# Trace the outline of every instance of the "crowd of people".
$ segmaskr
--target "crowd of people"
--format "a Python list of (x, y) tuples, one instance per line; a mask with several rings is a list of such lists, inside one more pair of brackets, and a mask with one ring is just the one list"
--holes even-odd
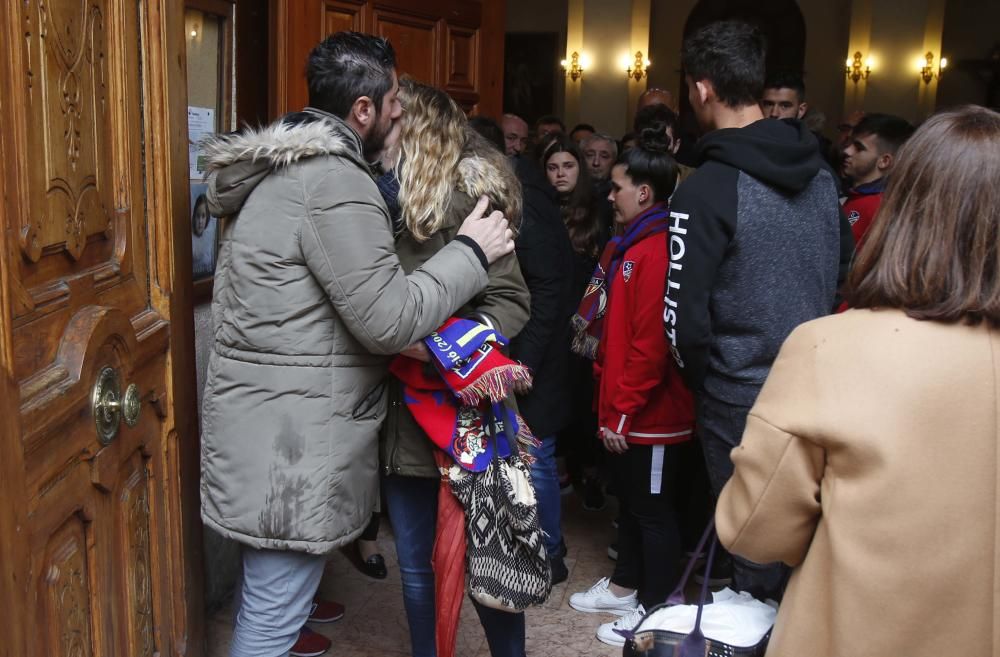
[[(311, 52), (307, 70), (310, 107), (265, 128), (219, 137), (209, 144), (211, 214), (227, 218), (213, 296), (214, 342), (203, 409), (203, 516), (207, 526), (245, 545), (231, 656), (319, 655), (330, 643), (304, 626), (344, 615), (341, 607), (315, 597), (327, 553), (362, 538), (361, 561), (385, 577), (373, 546), (380, 507), (392, 523), (413, 656), (451, 656), (436, 555), (450, 498), (441, 473), (457, 447), (473, 461), (502, 447), (488, 443), (496, 431), (458, 405), (449, 422), (430, 423), (398, 373), (399, 359), (413, 359), (433, 373), (427, 339), (451, 318), (465, 318), (492, 335), (532, 377), (492, 391), (534, 435), (523, 441), (553, 586), (567, 579), (560, 498), (570, 485), (592, 511), (617, 498), (617, 535), (610, 574), (568, 598), (571, 609), (619, 616), (595, 627), (596, 639), (615, 645), (673, 590), (703, 528), (713, 516), (726, 554), (699, 576), (778, 605), (768, 655), (986, 654), (1000, 608), (993, 576), (973, 574), (996, 557), (1000, 276), (1000, 114), (975, 105), (940, 112), (916, 128), (900, 117), (866, 112), (847, 118), (835, 143), (823, 137), (800, 74), (765, 71), (766, 43), (757, 28), (734, 20), (705, 26), (683, 42), (682, 61), (691, 112), (679, 119), (673, 94), (656, 88), (643, 94), (631, 132), (619, 138), (547, 115), (530, 124), (515, 114), (469, 119), (443, 91), (397, 76), (394, 51), (385, 39), (347, 32), (329, 36)], [(524, 611), (498, 608), (473, 600), (493, 657), (525, 655)]]

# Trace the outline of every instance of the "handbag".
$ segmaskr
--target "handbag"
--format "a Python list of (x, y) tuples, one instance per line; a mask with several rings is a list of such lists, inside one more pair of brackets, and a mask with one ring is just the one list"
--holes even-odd
[(716, 542), (714, 534), (714, 518), (709, 523), (677, 586), (665, 602), (651, 609), (632, 631), (618, 631), (627, 639), (623, 648), (623, 657), (764, 657), (770, 636), (770, 630), (753, 646), (737, 646), (705, 637), (701, 629), (702, 615), (708, 595), (708, 577), (704, 578), (699, 598), (696, 618), (693, 630), (688, 634), (653, 628), (644, 629), (643, 625), (660, 609), (685, 604), (684, 589), (697, 561), (698, 555), (702, 554), (710, 537), (711, 543), (706, 564), (706, 572), (710, 572), (715, 556)]
[[(493, 457), (486, 469), (478, 473), (467, 471), (454, 464), (449, 470), (449, 480), (453, 492), (465, 509), (467, 546), (468, 593), (473, 600), (487, 607), (515, 613), (544, 602), (551, 591), (551, 571), (539, 522), (538, 509), (528, 465), (522, 460), (505, 427), (502, 423), (499, 430), (510, 446), (510, 457), (501, 458), (499, 449), (493, 448)], [(488, 411), (485, 423), (488, 439), (495, 441), (497, 425), (493, 412)]]

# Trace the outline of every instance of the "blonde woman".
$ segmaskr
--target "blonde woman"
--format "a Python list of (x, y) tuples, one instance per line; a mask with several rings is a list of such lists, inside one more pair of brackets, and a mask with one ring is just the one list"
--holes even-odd
[[(465, 115), (449, 96), (431, 87), (405, 80), (401, 82), (400, 98), (405, 110), (394, 171), (379, 181), (395, 224), (397, 254), (405, 271), (410, 272), (423, 264), (454, 238), (461, 221), (483, 196), (487, 196), (493, 209), (501, 209), (514, 226), (521, 215), (521, 189), (507, 158), (468, 126)], [(436, 527), (437, 499), (440, 474), (433, 457), (434, 446), (403, 403), (401, 385), (394, 379), (389, 388), (389, 411), (381, 433), (380, 447), (383, 472), (383, 497), (394, 530), (405, 605), (414, 657), (435, 656), (435, 589), (431, 560)], [(529, 296), (515, 256), (511, 254), (491, 265), (487, 289), (457, 313), (493, 327), (509, 339), (518, 333), (528, 320)], [(494, 657), (520, 656), (524, 654), (524, 616), (476, 606)]]

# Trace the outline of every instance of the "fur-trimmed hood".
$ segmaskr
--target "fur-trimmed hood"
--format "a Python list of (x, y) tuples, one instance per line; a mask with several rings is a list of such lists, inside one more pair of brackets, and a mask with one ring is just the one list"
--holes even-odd
[[(492, 206), (503, 208), (510, 224), (516, 228), (520, 224), (522, 192), (521, 187), (510, 159), (497, 151), (496, 147), (472, 129), (468, 128), (466, 137), (466, 141), (457, 169), (457, 190), (466, 194), (475, 200), (484, 195), (493, 200)], [(503, 203), (498, 202), (503, 199)]]
[(306, 159), (322, 156), (340, 156), (351, 160), (367, 171), (371, 170), (363, 158), (362, 141), (356, 132), (338, 117), (312, 108), (308, 108), (302, 112), (290, 114), (266, 127), (211, 137), (202, 142), (202, 150), (205, 156), (209, 173), (207, 194), (210, 210), (214, 216), (232, 216), (239, 212), (247, 198), (260, 182), (272, 171)]

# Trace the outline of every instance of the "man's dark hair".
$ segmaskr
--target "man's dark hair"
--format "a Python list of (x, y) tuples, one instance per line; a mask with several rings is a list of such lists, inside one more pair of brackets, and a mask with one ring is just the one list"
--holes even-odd
[(571, 136), (580, 130), (584, 130), (589, 131), (593, 133), (597, 132), (595, 128), (591, 124), (583, 123), (579, 123), (573, 127), (569, 134)]
[(633, 131), (636, 136), (641, 135), (644, 129), (655, 123), (662, 124), (664, 129), (671, 128), (676, 137), (677, 130), (676, 127), (678, 119), (676, 114), (672, 110), (666, 106), (661, 104), (655, 104), (644, 107), (637, 112), (633, 124)]
[(496, 121), (491, 118), (482, 116), (476, 116), (469, 119), (468, 126), (481, 135), (487, 141), (498, 148), (501, 153), (505, 153), (506, 149), (504, 136), (502, 128)]
[(375, 105), (377, 115), (381, 109), (383, 97), (392, 88), (392, 77), (396, 62), (394, 50), (386, 39), (356, 32), (337, 32), (316, 45), (308, 57), (306, 73), (310, 106), (330, 113), (340, 118), (346, 118), (355, 101), (364, 95), (370, 98)]
[(764, 85), (764, 89), (778, 89), (787, 88), (795, 91), (800, 103), (806, 100), (806, 90), (804, 81), (801, 74), (789, 71), (780, 71), (771, 74), (767, 78)]
[(546, 124), (558, 124), (561, 132), (565, 133), (565, 125), (563, 121), (557, 116), (549, 114), (551, 115), (545, 115), (537, 120), (535, 125), (536, 129), (539, 125)]
[(686, 75), (696, 82), (706, 80), (711, 83), (717, 98), (728, 107), (737, 108), (757, 103), (762, 94), (765, 76), (766, 41), (762, 31), (746, 22), (729, 20), (712, 23), (700, 29), (684, 40), (682, 51), (682, 67)]
[(913, 133), (915, 129), (909, 122), (902, 118), (893, 115), (874, 113), (865, 116), (853, 129), (852, 138), (868, 135), (874, 135), (879, 143), (880, 151), (894, 154)]

